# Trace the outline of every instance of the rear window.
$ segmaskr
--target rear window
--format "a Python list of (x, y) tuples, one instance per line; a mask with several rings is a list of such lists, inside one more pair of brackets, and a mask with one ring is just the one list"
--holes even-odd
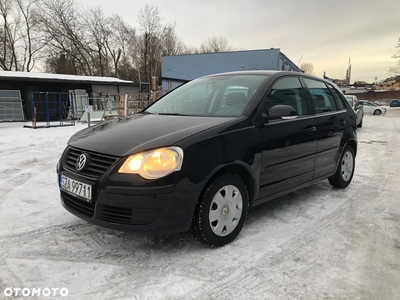
[(315, 109), (316, 113), (323, 113), (328, 112), (337, 111), (337, 106), (333, 96), (324, 82), (317, 81), (312, 79), (304, 78), (304, 80), (311, 94), (312, 99)]
[(340, 96), (338, 91), (333, 87), (329, 85), (328, 86), (328, 87), (334, 98), (336, 102), (338, 109), (340, 110), (345, 108), (345, 106), (343, 102), (343, 100)]

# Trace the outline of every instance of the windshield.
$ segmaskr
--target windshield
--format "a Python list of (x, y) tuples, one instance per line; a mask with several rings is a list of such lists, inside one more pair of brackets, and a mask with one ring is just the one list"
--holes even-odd
[(222, 75), (220, 76), (201, 78), (194, 80), (174, 90), (146, 109), (144, 113), (174, 115), (199, 116), (223, 116), (236, 117), (241, 116), (245, 108), (251, 101), (255, 93), (269, 75)]

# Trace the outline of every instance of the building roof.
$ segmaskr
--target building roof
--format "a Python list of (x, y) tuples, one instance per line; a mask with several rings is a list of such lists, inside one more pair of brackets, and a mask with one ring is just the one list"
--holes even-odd
[(176, 56), (180, 57), (185, 56), (199, 56), (208, 55), (212, 56), (213, 55), (217, 55), (231, 53), (254, 53), (258, 52), (275, 51), (279, 51), (280, 53), (280, 48), (271, 48), (267, 49), (263, 49), (243, 50), (233, 50), (217, 52), (207, 52), (191, 53), (172, 55), (163, 55), (163, 57), (172, 57)]
[(61, 74), (43, 73), (26, 72), (10, 71), (0, 71), (0, 80), (8, 80), (31, 81), (35, 81), (58, 82), (76, 82), (97, 84), (130, 85), (136, 84), (132, 81), (122, 80), (117, 78), (111, 77), (90, 76), (70, 75)]

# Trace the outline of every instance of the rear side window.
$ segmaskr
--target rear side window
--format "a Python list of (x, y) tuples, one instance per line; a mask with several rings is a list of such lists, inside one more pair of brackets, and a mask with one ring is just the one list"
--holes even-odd
[(336, 102), (338, 110), (344, 109), (345, 107), (343, 101), (343, 100), (340, 96), (337, 90), (331, 86), (329, 84), (328, 87)]
[(275, 82), (272, 88), (265, 99), (265, 103), (266, 110), (276, 105), (289, 105), (293, 107), (297, 112), (298, 116), (307, 115), (308, 113), (307, 105), (303, 89), (299, 80), (297, 77), (285, 77)]
[(309, 90), (311, 95), (312, 101), (314, 105), (316, 113), (323, 113), (328, 112), (337, 111), (337, 106), (335, 101), (326, 84), (322, 82), (312, 79), (304, 78), (305, 83)]

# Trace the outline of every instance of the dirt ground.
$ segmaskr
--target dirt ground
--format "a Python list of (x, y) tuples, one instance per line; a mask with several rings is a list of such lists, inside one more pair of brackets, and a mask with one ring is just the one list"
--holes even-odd
[(68, 138), (83, 126), (43, 129), (23, 129), (21, 124), (0, 124), (0, 237), (0, 299), (8, 299), (3, 292), (8, 288), (67, 288), (69, 294), (62, 299), (280, 299), (400, 299), (400, 108), (388, 108), (387, 115), (365, 116), (363, 128), (358, 130), (359, 147), (356, 159), (356, 173), (350, 186), (344, 190), (332, 189), (328, 182), (324, 181), (252, 209), (241, 234), (233, 243), (218, 249), (209, 249), (194, 240), (189, 233), (161, 236), (149, 236), (123, 233), (90, 225), (72, 215), (62, 208), (59, 198), (55, 166)]

